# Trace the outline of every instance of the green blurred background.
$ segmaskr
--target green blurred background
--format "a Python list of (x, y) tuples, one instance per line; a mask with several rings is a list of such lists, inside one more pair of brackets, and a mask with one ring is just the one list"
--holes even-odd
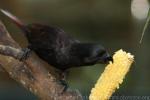
[[(58, 26), (64, 29), (67, 33), (84, 42), (95, 42), (100, 43), (108, 49), (111, 54), (112, 54), (117, 50), (122, 48), (123, 49), (130, 52), (135, 55), (135, 61), (133, 65), (124, 82), (114, 95), (140, 96), (150, 95), (150, 61), (149, 63), (150, 55), (149, 53), (150, 49), (149, 41), (150, 34), (148, 34), (148, 29), (144, 37), (143, 43), (139, 44), (140, 39), (143, 25), (146, 19), (137, 19), (135, 14), (134, 17), (131, 11), (131, 5), (133, 1), (129, 0), (0, 0), (0, 8), (5, 9), (11, 12), (17, 16), (26, 23), (37, 22), (50, 25)], [(92, 87), (93, 87), (96, 81), (104, 69), (105, 65), (99, 65), (78, 68), (69, 69), (71, 70), (67, 78), (71, 88), (80, 90), (84, 96), (88, 96)], [(38, 99), (34, 95), (27, 91), (21, 86), (17, 83), (8, 77), (7, 73), (0, 72), (0, 100), (34, 100)], [(7, 27), (13, 38), (23, 47), (28, 46), (25, 37), (21, 33), (21, 32), (7, 17), (0, 13), (0, 19), (4, 22)], [(140, 14), (141, 10), (136, 12)], [(143, 7), (147, 5), (145, 4)]]

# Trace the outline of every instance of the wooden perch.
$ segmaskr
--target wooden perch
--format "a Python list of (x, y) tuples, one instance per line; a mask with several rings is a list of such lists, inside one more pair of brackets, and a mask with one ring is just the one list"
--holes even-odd
[(1, 21), (0, 23), (0, 64), (5, 70), (9, 75), (11, 78), (15, 80), (23, 86), (28, 90), (36, 95), (42, 100), (82, 100), (82, 98), (81, 94), (77, 91), (69, 89), (63, 92), (64, 86), (59, 83), (59, 75), (53, 67), (49, 65), (45, 64), (45, 62), (40, 59), (33, 53), (31, 53), (29, 57), (23, 62), (20, 62), (18, 59), (22, 56), (23, 52), (19, 45), (13, 40), (2, 23)]

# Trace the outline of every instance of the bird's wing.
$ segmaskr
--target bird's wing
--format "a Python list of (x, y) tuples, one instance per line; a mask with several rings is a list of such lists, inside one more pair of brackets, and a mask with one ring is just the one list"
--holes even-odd
[(64, 46), (71, 45), (74, 43), (79, 43), (80, 41), (74, 38), (65, 32), (63, 32), (65, 31), (59, 28), (56, 28), (56, 29), (58, 32), (58, 38), (57, 38), (60, 43), (66, 45)]

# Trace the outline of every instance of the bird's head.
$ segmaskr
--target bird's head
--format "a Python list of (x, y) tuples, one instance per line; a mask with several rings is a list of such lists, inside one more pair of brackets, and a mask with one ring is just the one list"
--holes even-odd
[(78, 56), (79, 54), (79, 58), (81, 62), (79, 62), (83, 65), (91, 65), (100, 63), (101, 64), (106, 64), (110, 62), (111, 60), (113, 63), (113, 59), (106, 49), (102, 46), (98, 44), (90, 43), (80, 43), (74, 47), (77, 47), (74, 49), (77, 54)]

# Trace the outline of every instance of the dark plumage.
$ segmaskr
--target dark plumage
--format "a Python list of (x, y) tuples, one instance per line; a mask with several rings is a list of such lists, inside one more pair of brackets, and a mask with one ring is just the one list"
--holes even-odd
[(1, 10), (1, 11), (20, 27), (23, 31), (28, 40), (29, 44), (29, 48), (35, 52), (40, 58), (57, 68), (61, 70), (65, 70), (72, 67), (78, 67), (82, 66), (93, 65), (99, 63), (108, 63), (108, 62), (113, 60), (112, 58), (106, 50), (101, 45), (93, 43), (81, 43), (77, 40), (71, 37), (65, 33), (62, 29), (45, 25), (39, 24), (30, 24), (26, 25), (24, 24), (14, 16), (8, 12), (3, 10)]

